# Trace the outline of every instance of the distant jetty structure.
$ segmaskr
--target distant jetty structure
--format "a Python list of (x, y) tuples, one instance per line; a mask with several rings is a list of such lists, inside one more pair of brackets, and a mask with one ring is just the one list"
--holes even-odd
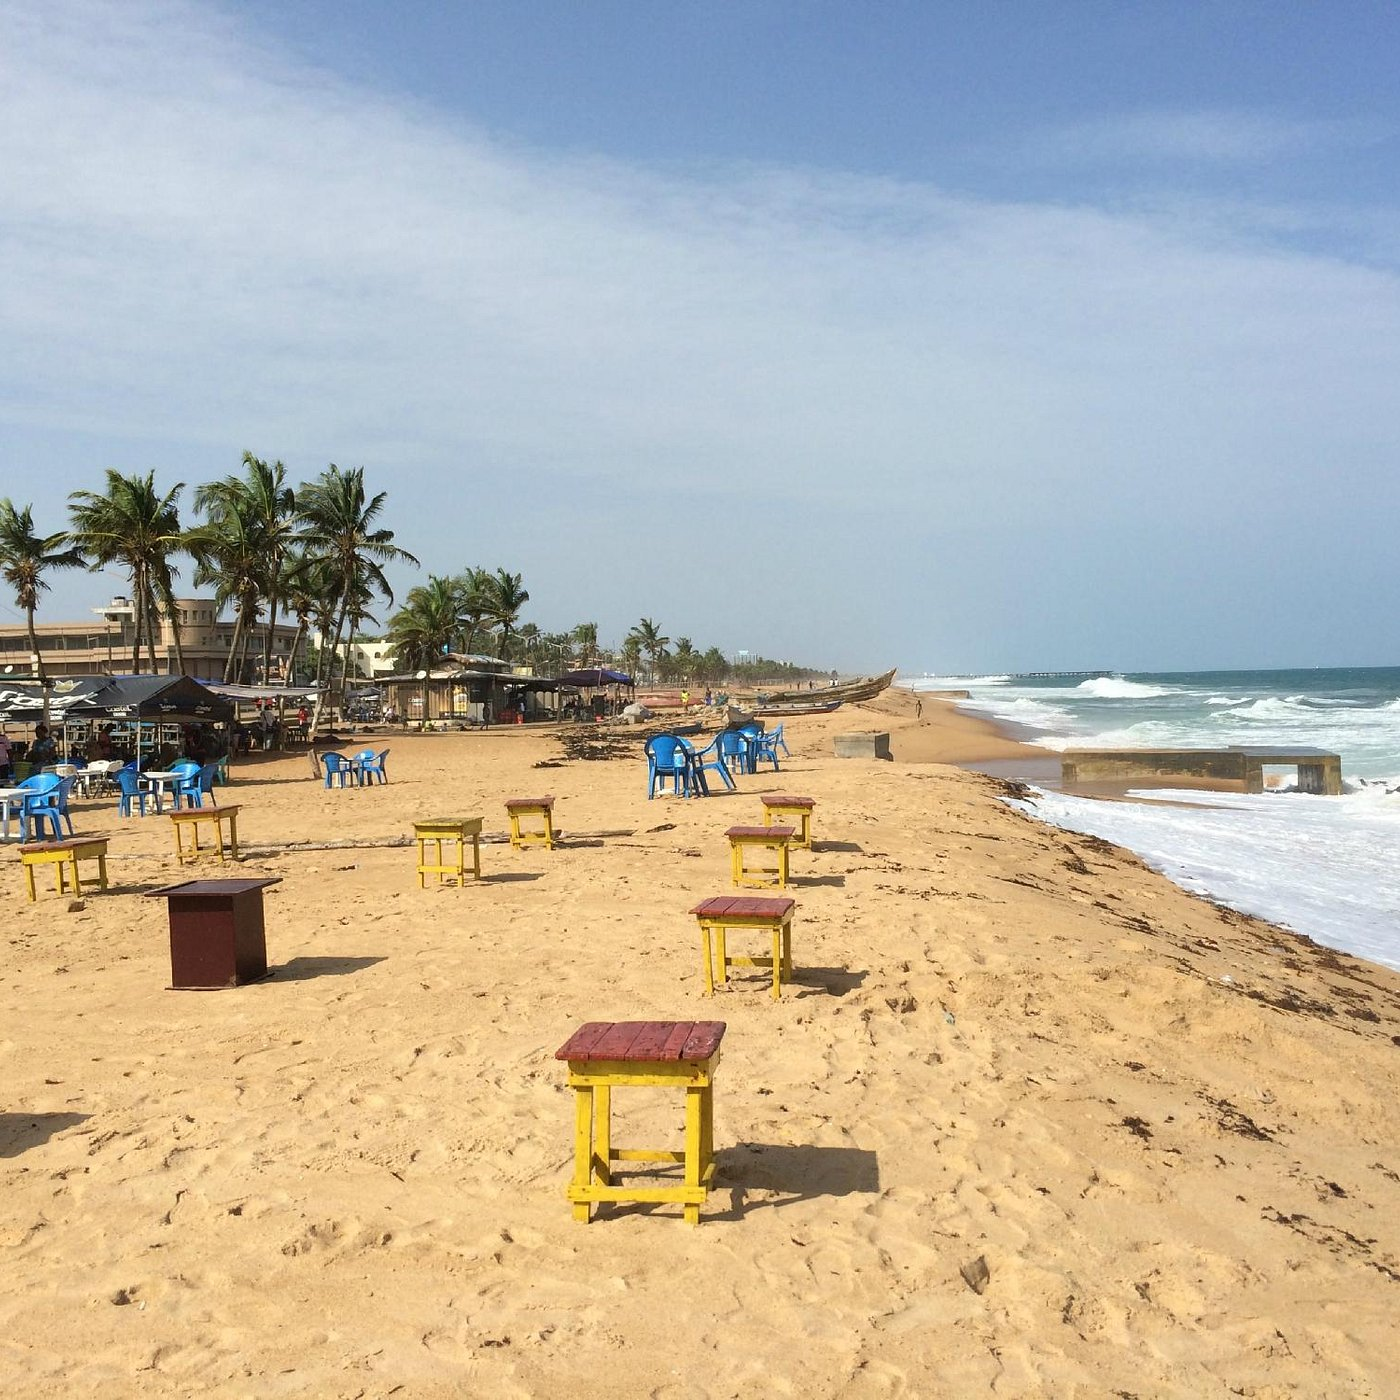
[(1341, 795), (1342, 784), (1340, 755), (1317, 748), (1299, 747), (1240, 746), (1224, 749), (1065, 750), (1061, 754), (1062, 783), (1067, 787), (1100, 781), (1119, 782), (1136, 778), (1182, 777), (1237, 784), (1247, 793), (1265, 792), (1265, 767), (1292, 767), (1296, 769), (1298, 791), (1318, 795)]
[(1015, 673), (1011, 679), (1091, 679), (1110, 678), (1115, 676), (1119, 673), (1109, 670), (1093, 670), (1091, 671), (1063, 671)]

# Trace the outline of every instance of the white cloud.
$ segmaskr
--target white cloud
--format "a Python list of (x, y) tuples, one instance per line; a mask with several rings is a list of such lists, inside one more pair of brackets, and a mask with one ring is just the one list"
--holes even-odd
[[(603, 492), (630, 529), (641, 494), (676, 492), (759, 504), (696, 522), (703, 549), (668, 552), (657, 610), (696, 606), (701, 620), (668, 627), (714, 637), (725, 624), (728, 593), (702, 597), (717, 575), (742, 569), (753, 545), (797, 535), (820, 557), (887, 549), (891, 531), (939, 542), (903, 571), (903, 602), (877, 596), (863, 569), (825, 570), (808, 584), (812, 616), (785, 619), (795, 650), (819, 646), (831, 608), (895, 617), (882, 646), (924, 625), (911, 600), (924, 585), (948, 589), (999, 528), (1028, 584), (1061, 540), (1150, 538), (1145, 507), (1167, 533), (1188, 530), (1201, 500), (1238, 512), (1265, 493), (1318, 491), (1327, 471), (1370, 478), (1400, 439), (1400, 291), (1392, 271), (1289, 248), (1276, 210), (1265, 227), (1227, 208), (1108, 210), (954, 198), (936, 189), (831, 173), (744, 168), (662, 172), (512, 149), (295, 66), (216, 14), (175, 0), (122, 6), (58, 0), (0, 8), (0, 433), (106, 447), (104, 456), (34, 485), (55, 516), (68, 491), (162, 442), (232, 469), (243, 446), (314, 472), (328, 460), (369, 464), (416, 519), (404, 540), (437, 573), (478, 560), (453, 509), (521, 510), (488, 552), (550, 584), (568, 579), (570, 541), (532, 537), (530, 521), (593, 520)], [(1135, 139), (1223, 155), (1279, 139), (1144, 119)], [(1071, 578), (1041, 583), (1065, 614), (1089, 601)], [(498, 481), (546, 483), (560, 502), (512, 499)]]

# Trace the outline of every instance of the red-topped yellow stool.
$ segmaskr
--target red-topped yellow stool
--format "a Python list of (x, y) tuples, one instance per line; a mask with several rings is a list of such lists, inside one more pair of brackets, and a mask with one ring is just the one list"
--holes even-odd
[[(714, 970), (712, 956), (712, 939), (717, 946), (719, 981), (727, 984), (729, 965), (772, 968), (772, 999), (780, 999), (782, 978), (792, 981), (791, 925), (795, 903), (794, 899), (754, 896), (717, 896), (705, 900), (688, 911), (696, 916), (701, 931), (706, 995), (714, 994)], [(753, 929), (770, 932), (772, 936), (772, 958), (732, 957), (727, 954), (726, 933), (727, 929)]]
[(768, 794), (761, 796), (764, 812), (764, 820), (766, 825), (796, 823), (797, 831), (790, 844), (812, 850), (811, 821), (815, 800), (805, 796)]
[[(475, 879), (481, 879), (480, 847), (479, 842), (484, 818), (446, 818), (415, 822), (414, 829), (418, 852), (417, 872), (421, 889), (425, 887), (427, 874), (436, 874), (439, 886), (445, 879), (455, 878), (460, 888), (465, 886), (465, 854), (469, 841), (473, 854), (473, 874)], [(430, 842), (434, 847), (435, 861), (429, 861), (428, 850)], [(447, 859), (443, 859), (445, 841), (447, 845)]]
[[(696, 1226), (714, 1178), (712, 1081), (726, 1027), (724, 1022), (663, 1021), (583, 1024), (555, 1054), (569, 1064), (569, 1084), (575, 1091), (575, 1154), (573, 1178), (566, 1192), (577, 1221), (588, 1222), (594, 1202), (681, 1202), (686, 1222)], [(685, 1144), (682, 1152), (653, 1149), (619, 1149), (611, 1144), (611, 1092), (620, 1085), (685, 1089)], [(682, 1164), (682, 1182), (661, 1185), (623, 1186), (614, 1183), (613, 1162), (664, 1162)]]
[(78, 862), (82, 859), (94, 859), (98, 865), (97, 887), (104, 892), (108, 886), (106, 864), (107, 838), (75, 838), (22, 845), (18, 848), (26, 881), (28, 897), (31, 902), (36, 901), (35, 866), (42, 864), (54, 864), (55, 890), (60, 896), (65, 893), (65, 870), (71, 879), (73, 895), (79, 896), (83, 894)]
[[(552, 795), (536, 798), (515, 798), (507, 800), (505, 804), (510, 822), (510, 844), (517, 849), (529, 845), (543, 845), (551, 850), (554, 846), (556, 837), (552, 822), (552, 812), (555, 800)], [(525, 817), (538, 817), (542, 824), (542, 830), (521, 830), (521, 819)]]
[[(726, 833), (731, 845), (732, 884), (737, 887), (748, 886), (763, 888), (786, 888), (789, 874), (789, 844), (795, 829), (789, 826), (772, 825), (766, 826), (739, 825), (729, 828)], [(750, 855), (762, 851), (773, 851), (776, 857), (776, 866), (753, 866), (748, 863)]]

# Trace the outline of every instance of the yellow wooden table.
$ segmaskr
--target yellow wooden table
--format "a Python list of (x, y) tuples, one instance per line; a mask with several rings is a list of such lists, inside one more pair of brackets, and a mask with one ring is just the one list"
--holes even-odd
[(764, 820), (767, 825), (796, 822), (797, 832), (790, 844), (812, 850), (811, 821), (815, 800), (804, 796), (767, 794), (760, 797), (764, 807)]
[[(505, 804), (510, 822), (510, 844), (517, 849), (529, 845), (543, 845), (551, 850), (555, 843), (555, 833), (552, 822), (552, 812), (555, 801), (553, 796), (548, 795), (537, 798), (516, 798), (507, 800)], [(521, 818), (530, 816), (538, 817), (542, 823), (542, 830), (521, 830)]]
[[(731, 845), (732, 884), (737, 887), (744, 886), (786, 888), (789, 874), (789, 844), (795, 828), (779, 825), (763, 826), (741, 825), (729, 828), (726, 833)], [(774, 852), (776, 857), (776, 867), (751, 866), (748, 862), (750, 855), (766, 850)]]
[[(446, 879), (455, 876), (460, 887), (465, 887), (465, 854), (469, 840), (473, 854), (473, 875), (478, 881), (481, 877), (479, 840), (484, 818), (437, 819), (413, 823), (418, 852), (417, 872), (421, 889), (425, 887), (427, 874), (437, 874), (439, 885)], [(435, 844), (435, 863), (428, 863), (428, 843)], [(444, 842), (449, 843), (448, 860), (444, 861)], [(450, 844), (455, 842), (455, 854)]]
[[(686, 1223), (696, 1225), (714, 1178), (712, 1088), (725, 1022), (662, 1022), (586, 1023), (555, 1054), (569, 1063), (569, 1084), (575, 1091), (575, 1156), (573, 1177), (567, 1191), (577, 1221), (588, 1222), (595, 1202), (681, 1202)], [(620, 1085), (685, 1089), (685, 1146), (682, 1152), (653, 1149), (616, 1149), (611, 1142), (611, 1091)], [(682, 1165), (682, 1182), (634, 1187), (615, 1184), (613, 1162), (661, 1162)]]
[[(729, 965), (772, 968), (772, 999), (780, 999), (782, 979), (792, 980), (791, 925), (795, 903), (794, 899), (754, 896), (717, 896), (705, 900), (688, 911), (696, 916), (701, 930), (706, 996), (714, 993), (714, 975), (712, 955), (712, 935), (718, 956), (719, 982), (727, 983)], [(772, 958), (730, 956), (727, 951), (726, 931), (732, 929), (753, 929), (770, 932), (772, 940)]]
[(70, 875), (75, 896), (81, 896), (82, 890), (78, 861), (82, 859), (96, 859), (98, 866), (97, 887), (104, 892), (108, 886), (106, 866), (107, 838), (70, 838), (64, 840), (25, 844), (18, 847), (25, 876), (29, 901), (36, 902), (35, 866), (53, 863), (55, 876), (55, 892), (60, 895), (66, 894), (65, 871)]
[[(216, 848), (219, 861), (225, 864), (224, 823), (228, 821), (230, 854), (234, 860), (238, 860), (237, 817), (240, 805), (225, 805), (218, 807), (188, 809), (167, 814), (173, 825), (177, 858), (181, 863), (194, 862), (205, 852), (213, 852)], [(213, 824), (216, 844), (201, 845), (199, 827), (201, 822)], [(186, 829), (191, 833), (192, 846), (188, 848), (183, 843), (183, 833)]]

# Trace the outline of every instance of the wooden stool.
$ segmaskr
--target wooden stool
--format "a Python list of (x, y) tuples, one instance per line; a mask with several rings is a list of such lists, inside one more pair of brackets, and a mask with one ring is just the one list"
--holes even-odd
[[(732, 884), (737, 887), (743, 886), (787, 888), (789, 869), (788, 846), (795, 829), (789, 826), (772, 825), (768, 826), (736, 826), (729, 828), (726, 833), (731, 845)], [(769, 867), (749, 867), (746, 859), (748, 852), (770, 849), (776, 853), (777, 861), (776, 869)]]
[[(198, 808), (168, 813), (174, 830), (177, 859), (181, 864), (198, 860), (203, 851), (213, 851), (212, 844), (201, 848), (199, 836), (199, 824), (205, 821), (214, 825), (219, 862), (225, 863), (224, 822), (227, 818), (229, 826), (230, 852), (233, 859), (238, 860), (237, 819), (240, 805), (225, 805), (220, 807)], [(191, 832), (193, 847), (187, 850), (183, 843), (182, 833), (187, 828)]]
[(810, 797), (787, 795), (762, 795), (761, 800), (764, 807), (764, 820), (766, 825), (793, 820), (797, 821), (797, 833), (789, 844), (812, 850), (811, 821), (815, 800)]
[[(664, 1022), (586, 1023), (557, 1051), (555, 1057), (569, 1062), (569, 1084), (575, 1091), (575, 1169), (567, 1193), (577, 1221), (588, 1222), (595, 1201), (682, 1202), (686, 1222), (696, 1226), (714, 1177), (712, 1084), (725, 1022)], [(610, 1110), (612, 1088), (623, 1085), (681, 1087), (686, 1093), (684, 1152), (644, 1149), (620, 1149), (612, 1147)], [(683, 1181), (678, 1184), (629, 1188), (613, 1184), (612, 1162), (675, 1162), (683, 1165)]]
[(40, 843), (24, 844), (18, 847), (25, 876), (29, 901), (36, 902), (35, 865), (54, 864), (55, 892), (62, 896), (65, 892), (65, 866), (71, 875), (74, 896), (81, 896), (82, 892), (78, 863), (80, 859), (95, 859), (98, 864), (98, 888), (104, 892), (108, 886), (106, 867), (107, 838), (71, 838), (63, 840)]
[[(465, 885), (465, 850), (469, 839), (473, 850), (473, 874), (478, 881), (481, 877), (479, 840), (483, 822), (483, 817), (454, 819), (439, 819), (414, 823), (414, 831), (418, 846), (418, 862), (417, 867), (420, 889), (425, 887), (427, 874), (436, 873), (439, 885), (447, 878), (455, 876), (460, 887)], [(443, 842), (456, 842), (455, 861), (443, 862)], [(429, 842), (435, 843), (436, 864), (428, 864), (427, 849)]]
[[(794, 899), (750, 896), (717, 896), (705, 900), (688, 911), (697, 917), (702, 936), (706, 996), (712, 996), (714, 992), (711, 936), (713, 931), (717, 945), (720, 981), (727, 983), (729, 965), (772, 968), (772, 999), (780, 999), (782, 977), (792, 980), (791, 943), (791, 924), (795, 903)], [(770, 930), (773, 941), (772, 958), (731, 957), (727, 954), (726, 930), (731, 928)]]
[[(511, 827), (510, 844), (517, 849), (529, 845), (543, 845), (551, 850), (555, 843), (555, 834), (552, 822), (552, 811), (555, 799), (552, 795), (536, 798), (516, 798), (507, 800), (505, 804)], [(520, 818), (533, 815), (541, 818), (543, 825), (543, 831), (521, 831)]]

